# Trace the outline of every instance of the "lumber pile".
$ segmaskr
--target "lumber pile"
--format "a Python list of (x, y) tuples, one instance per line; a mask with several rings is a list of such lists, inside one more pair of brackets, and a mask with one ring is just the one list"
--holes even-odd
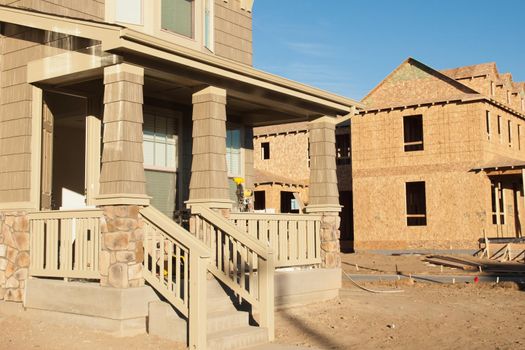
[(460, 269), (466, 271), (478, 271), (484, 273), (490, 274), (494, 273), (525, 274), (525, 264), (511, 261), (503, 262), (486, 259), (482, 259), (473, 257), (446, 255), (430, 255), (425, 258), (427, 262), (438, 265)]

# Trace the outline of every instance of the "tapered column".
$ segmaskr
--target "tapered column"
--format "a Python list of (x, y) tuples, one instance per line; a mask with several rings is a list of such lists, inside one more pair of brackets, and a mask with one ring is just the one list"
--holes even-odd
[(203, 204), (211, 208), (231, 208), (232, 202), (229, 196), (226, 156), (226, 91), (215, 87), (208, 87), (198, 92), (193, 95), (193, 102), (192, 161), (189, 200), (186, 204)]
[(324, 117), (309, 123), (310, 163), (309, 203), (306, 210), (309, 213), (321, 215), (322, 219), (321, 226), (321, 250), (322, 266), (328, 268), (341, 267), (340, 248), (339, 243), (340, 233), (339, 229), (340, 223), (339, 213), (341, 209), (339, 202), (339, 195), (337, 183), (336, 164), (335, 135), (335, 123), (332, 122), (330, 117)]
[(148, 205), (148, 199), (146, 195), (145, 178), (143, 163), (143, 135), (142, 131), (143, 119), (142, 109), (143, 101), (143, 94), (144, 72), (143, 68), (127, 64), (118, 64), (104, 69), (104, 83), (105, 87), (104, 100), (104, 116), (103, 121), (104, 125), (102, 167), (100, 179), (100, 195), (98, 196), (99, 204), (131, 204)]

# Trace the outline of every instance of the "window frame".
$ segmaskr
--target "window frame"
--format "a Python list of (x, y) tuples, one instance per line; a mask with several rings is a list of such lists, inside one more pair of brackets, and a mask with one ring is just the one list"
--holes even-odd
[[(137, 26), (143, 26), (144, 24), (144, 0), (138, 0), (136, 1), (140, 1), (140, 19), (139, 23), (132, 22), (123, 20), (119, 20), (119, 1), (124, 1), (122, 0), (114, 0), (115, 5), (114, 6), (115, 13), (114, 18), (115, 16), (115, 22), (119, 23), (123, 23), (128, 25)], [(126, 4), (129, 0), (125, 0)]]
[(490, 111), (487, 110), (485, 116), (486, 132), (488, 140), (491, 140), (491, 135), (492, 137), (491, 130), (491, 115)]
[[(165, 28), (164, 27), (162, 19), (163, 17), (162, 9), (163, 7), (163, 1), (170, 1), (168, 0), (160, 0), (159, 2), (160, 10), (159, 8), (160, 14), (160, 19), (159, 23), (160, 25), (160, 31), (171, 35), (175, 35), (182, 38), (192, 40), (196, 40), (197, 31), (196, 30), (196, 26), (197, 22), (196, 18), (197, 10), (196, 12), (197, 3), (196, 5), (197, 0), (181, 0), (184, 1), (191, 1), (191, 37), (184, 34)], [(178, 1), (174, 0), (172, 1)]]
[[(227, 174), (228, 178), (243, 177), (244, 175), (244, 154), (243, 150), (244, 140), (244, 130), (241, 125), (233, 124), (228, 124), (226, 131), (226, 150)], [(228, 156), (229, 152), (228, 149), (233, 149), (228, 147), (228, 132), (239, 130), (239, 167), (238, 165), (239, 173), (233, 173), (228, 165)]]
[[(145, 170), (157, 171), (164, 172), (176, 173), (178, 172), (180, 156), (180, 143), (178, 131), (180, 131), (181, 127), (182, 117), (180, 113), (172, 113), (155, 109), (145, 109), (143, 116), (144, 120), (143, 133), (143, 151), (144, 157), (143, 166)], [(149, 117), (154, 117), (156, 122), (157, 118), (174, 119), (174, 143), (175, 147), (174, 156), (175, 156), (174, 163), (174, 167), (160, 166), (153, 164), (146, 164), (145, 149), (144, 142), (150, 142), (146, 137), (144, 131), (146, 119)], [(154, 135), (154, 153), (156, 148), (155, 145), (157, 144), (155, 141), (156, 135)], [(168, 145), (168, 142), (165, 142), (164, 145)], [(155, 152), (154, 154), (154, 162), (155, 164)]]

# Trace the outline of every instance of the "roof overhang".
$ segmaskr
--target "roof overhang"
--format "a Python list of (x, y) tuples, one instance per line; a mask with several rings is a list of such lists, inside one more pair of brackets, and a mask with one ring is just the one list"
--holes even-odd
[[(255, 69), (249, 66), (203, 52), (196, 51), (122, 26), (53, 15), (10, 7), (0, 6), (0, 21), (50, 31), (91, 39), (101, 42), (101, 52), (120, 55), (125, 61), (153, 68), (163, 65), (167, 67), (176, 67), (177, 74), (184, 74), (201, 79), (203, 84), (216, 85), (227, 89), (241, 98), (251, 99), (253, 96), (264, 97), (268, 102), (282, 100), (283, 107), (288, 103), (293, 103), (301, 107), (302, 111), (312, 111), (306, 118), (316, 118), (322, 115), (334, 116), (345, 116), (354, 113), (355, 109), (365, 107), (360, 102)], [(83, 69), (95, 71), (108, 64), (115, 64), (115, 59), (91, 63), (85, 60), (75, 60), (81, 63), (75, 69), (48, 71), (40, 76), (34, 72), (43, 71), (38, 66), (39, 62), (33, 63), (33, 71), (29, 74), (33, 82), (45, 80), (52, 82), (54, 78), (80, 73)]]

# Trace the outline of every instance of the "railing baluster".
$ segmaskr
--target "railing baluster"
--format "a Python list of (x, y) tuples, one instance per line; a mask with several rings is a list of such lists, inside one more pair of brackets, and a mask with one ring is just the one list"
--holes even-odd
[(175, 296), (179, 298), (181, 297), (181, 284), (180, 286), (181, 280), (185, 281), (181, 278), (181, 262), (182, 264), (181, 257), (181, 249), (177, 244), (175, 247), (176, 256), (175, 269), (176, 278), (175, 276)]

